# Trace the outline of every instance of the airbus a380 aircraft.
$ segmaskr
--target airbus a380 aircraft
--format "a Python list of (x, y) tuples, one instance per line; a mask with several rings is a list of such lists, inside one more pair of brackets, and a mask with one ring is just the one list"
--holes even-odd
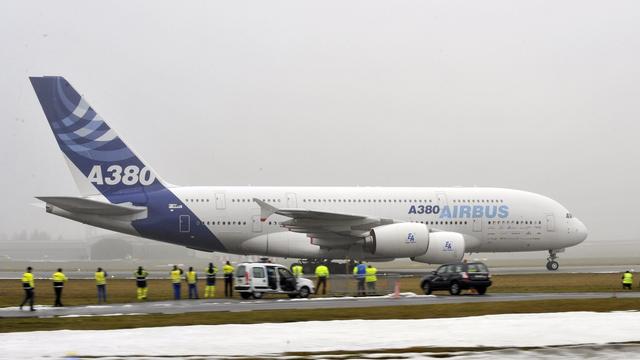
[(164, 181), (139, 157), (122, 140), (64, 78), (52, 76), (30, 78), (50, 126), (80, 191), (82, 197), (37, 197), (45, 202), (47, 212), (93, 226), (204, 251), (311, 259), (347, 259), (379, 261), (410, 257), (414, 261), (436, 264), (461, 260), (465, 252), (502, 252), (549, 251), (547, 269), (558, 269), (557, 253), (584, 240), (587, 235), (587, 228), (564, 207), (554, 200), (534, 193), (500, 188), (430, 188), (344, 187), (233, 187), (175, 186)]

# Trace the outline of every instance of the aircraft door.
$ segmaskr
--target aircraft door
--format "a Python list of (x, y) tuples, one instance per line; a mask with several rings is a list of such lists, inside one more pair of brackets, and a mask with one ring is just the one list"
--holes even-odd
[(553, 214), (547, 214), (546, 219), (547, 231), (551, 232), (554, 231), (555, 231), (555, 218)]
[(188, 215), (180, 215), (179, 218), (179, 231), (182, 233), (186, 233), (190, 232), (190, 216)]
[(260, 232), (262, 231), (262, 227), (261, 216), (259, 215), (253, 215), (252, 218), (252, 226), (253, 232)]
[(476, 232), (481, 232), (482, 230), (482, 218), (475, 218), (477, 219), (473, 219), (473, 231)]
[(295, 208), (297, 207), (297, 203), (296, 194), (294, 193), (287, 193), (286, 196), (287, 204), (287, 208)]
[(226, 206), (225, 201), (225, 194), (223, 193), (216, 193), (215, 195), (216, 209), (220, 210), (224, 210)]
[(436, 199), (437, 205), (441, 206), (440, 207), (448, 205), (446, 193), (442, 192), (437, 192), (436, 195)]

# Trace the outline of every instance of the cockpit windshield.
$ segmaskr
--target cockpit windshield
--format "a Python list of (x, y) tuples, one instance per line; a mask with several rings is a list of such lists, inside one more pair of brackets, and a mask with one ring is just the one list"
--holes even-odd
[(567, 219), (569, 219), (573, 218), (573, 215), (571, 213), (567, 213), (566, 216)]

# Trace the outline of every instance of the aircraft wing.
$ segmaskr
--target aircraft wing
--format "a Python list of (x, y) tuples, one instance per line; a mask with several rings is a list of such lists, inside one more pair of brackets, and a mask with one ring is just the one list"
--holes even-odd
[(279, 209), (257, 198), (252, 199), (260, 206), (261, 212), (261, 221), (265, 221), (270, 216), (274, 214), (281, 215), (292, 219), (281, 222), (280, 225), (292, 232), (306, 233), (313, 243), (320, 246), (333, 247), (348, 246), (356, 242), (361, 241), (364, 237), (369, 235), (370, 229), (377, 226), (395, 223), (397, 220), (353, 214), (338, 213), (295, 208), (287, 208)]
[(100, 201), (77, 197), (35, 197), (38, 199), (46, 203), (67, 211), (74, 213), (87, 214), (93, 214), (109, 216), (117, 216), (134, 215), (146, 211), (146, 207), (135, 206), (130, 203), (120, 204), (114, 204)]

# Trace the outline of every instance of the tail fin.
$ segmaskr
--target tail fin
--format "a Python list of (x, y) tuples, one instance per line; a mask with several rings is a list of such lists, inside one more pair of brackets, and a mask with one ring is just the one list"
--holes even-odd
[(112, 202), (137, 194), (164, 188), (164, 184), (153, 170), (138, 157), (132, 151), (72, 86), (63, 77), (53, 76), (31, 77), (30, 80), (59, 146), (67, 160), (73, 176), (82, 195), (102, 194)]

